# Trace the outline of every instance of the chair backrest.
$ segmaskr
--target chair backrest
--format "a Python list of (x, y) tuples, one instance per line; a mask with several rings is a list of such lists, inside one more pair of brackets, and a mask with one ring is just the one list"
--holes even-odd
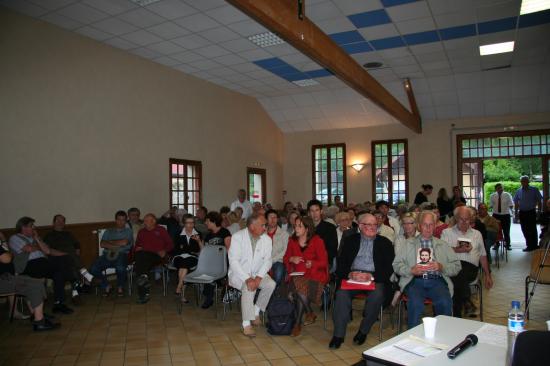
[(97, 232), (98, 240), (99, 256), (102, 256), (104, 250), (105, 249), (101, 247), (101, 244), (102, 238), (107, 229), (98, 229)]
[(225, 246), (211, 245), (204, 246), (199, 255), (197, 267), (195, 272), (202, 274), (206, 274), (217, 279), (225, 277), (227, 273), (227, 251)]

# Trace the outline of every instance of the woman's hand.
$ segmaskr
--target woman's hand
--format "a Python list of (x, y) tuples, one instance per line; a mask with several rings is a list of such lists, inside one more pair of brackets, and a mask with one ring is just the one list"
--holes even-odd
[(313, 263), (312, 262), (311, 260), (307, 260), (306, 262), (305, 260), (305, 265), (307, 269), (310, 269), (311, 268)]
[(290, 262), (297, 265), (298, 264), (305, 261), (304, 260), (302, 257), (296, 256), (292, 256), (291, 258), (290, 256), (289, 262)]

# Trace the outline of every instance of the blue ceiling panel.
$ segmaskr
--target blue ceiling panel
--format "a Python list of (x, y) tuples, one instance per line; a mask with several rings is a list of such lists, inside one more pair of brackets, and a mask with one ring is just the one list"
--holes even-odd
[(499, 32), (508, 30), (512, 30), (516, 28), (517, 18), (519, 17), (508, 17), (510, 18), (505, 18), (486, 22), (478, 23), (478, 31), (480, 35), (483, 34)]
[(394, 37), (390, 37), (382, 39), (370, 41), (370, 42), (373, 48), (377, 50), (381, 50), (391, 48), (403, 47), (405, 44), (402, 39), (401, 36), (396, 36)]
[(419, 0), (381, 0), (382, 3), (384, 7), (390, 7), (394, 6), (401, 5), (418, 1)]
[(428, 31), (409, 34), (403, 36), (403, 37), (408, 45), (413, 45), (433, 42), (440, 41), (439, 34), (435, 30), (433, 31)]
[(342, 47), (349, 55), (358, 53), (369, 52), (373, 50), (369, 43), (365, 42), (358, 42), (360, 43), (356, 43), (344, 45)]
[(271, 58), (254, 61), (254, 65), (255, 64), (265, 69), (270, 69), (285, 66), (289, 66), (287, 63), (276, 57), (272, 58)]
[(384, 9), (377, 10), (361, 13), (350, 15), (349, 14), (348, 19), (358, 28), (362, 28), (384, 24), (391, 23), (391, 21), (388, 15)]
[(349, 31), (345, 32), (335, 33), (328, 36), (333, 40), (333, 41), (339, 45), (343, 45), (352, 43), (361, 42), (365, 42), (365, 40), (361, 34), (357, 31)]
[(539, 25), (543, 24), (550, 23), (550, 9), (545, 11), (541, 11), (535, 13), (527, 14), (520, 16), (519, 27), (521, 28)]
[(476, 24), (467, 24), (469, 25), (457, 26), (441, 29), (439, 31), (442, 40), (448, 40), (468, 37), (476, 35)]

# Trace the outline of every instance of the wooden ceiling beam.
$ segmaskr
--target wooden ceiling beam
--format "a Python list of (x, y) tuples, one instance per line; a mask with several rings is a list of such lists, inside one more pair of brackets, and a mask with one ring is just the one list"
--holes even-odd
[[(382, 108), (404, 125), (417, 133), (421, 133), (421, 119), (415, 102), (411, 112), (406, 108), (359, 64), (327, 35), (311, 21), (307, 18), (307, 14), (300, 20), (298, 14), (298, 0), (226, 0), (231, 4), (242, 11), (319, 64), (328, 69), (349, 86)], [(415, 101), (409, 81), (409, 88), (405, 87), (410, 101)]]

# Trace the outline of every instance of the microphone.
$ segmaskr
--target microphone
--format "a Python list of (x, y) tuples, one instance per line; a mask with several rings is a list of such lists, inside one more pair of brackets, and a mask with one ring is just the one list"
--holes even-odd
[(470, 334), (465, 337), (465, 339), (447, 353), (447, 355), (450, 359), (454, 359), (455, 358), (461, 353), (468, 348), (472, 346), (475, 346), (478, 342), (478, 338), (475, 334)]

